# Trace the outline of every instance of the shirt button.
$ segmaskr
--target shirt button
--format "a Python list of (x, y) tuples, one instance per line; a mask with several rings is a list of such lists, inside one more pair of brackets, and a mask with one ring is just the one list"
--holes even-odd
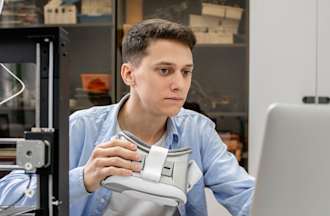
[(104, 203), (105, 201), (105, 199), (103, 197), (100, 201), (102, 202), (100, 203)]

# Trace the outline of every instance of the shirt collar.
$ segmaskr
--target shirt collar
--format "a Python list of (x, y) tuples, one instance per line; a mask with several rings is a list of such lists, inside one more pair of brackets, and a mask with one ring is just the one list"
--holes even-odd
[(100, 135), (94, 145), (98, 145), (99, 144), (110, 140), (112, 136), (114, 136), (116, 132), (116, 128), (118, 123), (118, 114), (120, 110), (121, 106), (122, 107), (129, 97), (129, 94), (126, 94), (118, 103), (114, 105), (113, 111), (108, 115), (104, 121), (102, 128), (100, 132)]
[[(110, 138), (116, 133), (116, 127), (118, 123), (118, 115), (121, 108), (129, 98), (130, 94), (126, 94), (115, 106), (113, 112), (110, 113), (106, 119), (100, 133), (102, 137), (99, 137), (97, 142), (94, 144), (96, 145), (104, 142), (111, 139)], [(175, 116), (173, 117), (169, 117), (166, 124), (167, 124), (167, 132), (166, 143), (166, 147), (170, 149), (178, 148), (179, 138), (179, 133), (178, 129), (176, 125)]]

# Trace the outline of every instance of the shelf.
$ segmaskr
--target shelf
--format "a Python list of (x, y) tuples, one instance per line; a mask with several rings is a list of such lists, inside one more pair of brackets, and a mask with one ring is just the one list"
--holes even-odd
[(1, 107), (0, 110), (0, 112), (16, 111), (20, 111), (31, 112), (35, 112), (35, 108), (17, 108), (5, 107)]
[(40, 26), (51, 27), (58, 27), (56, 26), (64, 27), (68, 27), (73, 28), (78, 27), (76, 28), (83, 27), (111, 27), (113, 26), (112, 22), (99, 22), (101, 23), (96, 22), (94, 23), (85, 23), (69, 24), (44, 24)]
[(96, 22), (94, 23), (86, 23), (68, 24), (45, 24), (27, 25), (19, 25), (5, 26), (1, 26), (0, 24), (0, 28), (32, 28), (30, 27), (37, 28), (56, 27), (73, 28), (81, 28), (100, 27), (111, 27), (113, 26), (112, 22), (99, 22), (101, 23)]

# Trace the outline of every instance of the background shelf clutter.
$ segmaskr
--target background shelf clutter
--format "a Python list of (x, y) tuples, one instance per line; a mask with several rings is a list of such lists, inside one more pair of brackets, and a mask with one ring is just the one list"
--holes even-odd
[(196, 36), (198, 44), (234, 44), (234, 35), (238, 33), (239, 26), (242, 16), (243, 10), (242, 8), (230, 6), (211, 3), (202, 3), (201, 15), (197, 14), (190, 14), (189, 19), (189, 24)]
[[(108, 0), (81, 0), (81, 4), (73, 4), (79, 2), (78, 0), (68, 1), (69, 2), (60, 0), (52, 0), (44, 6), (44, 20), (45, 24), (74, 24), (78, 23), (103, 22), (110, 22), (112, 18), (111, 16), (112, 12), (112, 1)], [(76, 6), (79, 5), (80, 7)]]

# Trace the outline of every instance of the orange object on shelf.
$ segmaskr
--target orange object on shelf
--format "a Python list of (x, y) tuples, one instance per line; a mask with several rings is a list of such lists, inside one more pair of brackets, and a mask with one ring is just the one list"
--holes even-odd
[(242, 153), (242, 149), (243, 147), (238, 134), (230, 132), (225, 132), (227, 133), (219, 133), (220, 136), (222, 140), (227, 146), (227, 150), (235, 155), (238, 161), (242, 160), (241, 159)]
[(101, 93), (108, 92), (111, 88), (111, 75), (109, 74), (100, 74), (102, 73), (96, 74), (89, 73), (85, 73), (80, 75), (81, 77), (82, 84), (84, 91), (88, 92), (97, 93)]

